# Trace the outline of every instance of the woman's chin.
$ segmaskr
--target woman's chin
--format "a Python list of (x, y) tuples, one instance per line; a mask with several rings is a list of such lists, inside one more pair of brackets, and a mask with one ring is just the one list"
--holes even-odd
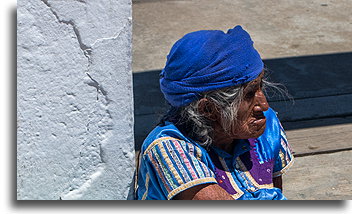
[(251, 138), (257, 138), (259, 137), (264, 133), (266, 125), (265, 124), (260, 127), (258, 128), (257, 126), (256, 129), (251, 133), (253, 134)]

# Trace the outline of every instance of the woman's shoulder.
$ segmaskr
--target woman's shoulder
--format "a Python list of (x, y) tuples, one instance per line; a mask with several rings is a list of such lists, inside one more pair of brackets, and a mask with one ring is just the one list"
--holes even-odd
[(153, 129), (144, 141), (141, 150), (142, 154), (146, 154), (147, 153), (152, 149), (156, 147), (171, 148), (175, 147), (175, 145), (181, 148), (186, 151), (191, 150), (191, 151), (195, 150), (199, 152), (197, 153), (202, 153), (204, 149), (196, 143), (191, 140), (185, 136), (177, 129), (175, 125), (169, 122), (165, 123), (167, 124), (160, 125)]

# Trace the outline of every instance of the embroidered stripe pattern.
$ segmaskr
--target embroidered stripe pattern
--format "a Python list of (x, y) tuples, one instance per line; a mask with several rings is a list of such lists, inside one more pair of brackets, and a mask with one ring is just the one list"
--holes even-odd
[[(169, 137), (156, 140), (152, 144), (152, 146), (149, 145), (144, 153), (144, 158), (148, 158), (154, 170), (155, 176), (160, 179), (161, 186), (167, 194), (169, 199), (179, 192), (185, 189), (201, 183), (216, 183), (216, 180), (211, 170), (202, 162), (195, 157), (201, 157), (201, 150), (194, 145), (188, 142)], [(147, 190), (143, 194), (142, 199), (146, 199), (152, 190), (151, 191), (152, 186), (146, 187), (151, 184), (152, 174), (149, 174), (145, 185)]]
[(283, 153), (281, 149), (279, 152), (279, 154), (281, 161), (282, 168), (284, 168), (287, 164), (285, 159), (285, 155)]
[(289, 145), (286, 140), (282, 137), (281, 140), (282, 151), (281, 148), (279, 154), (282, 161), (282, 167), (286, 166), (292, 159), (292, 155), (290, 146)]
[(181, 192), (186, 189), (199, 184), (208, 183), (217, 183), (216, 179), (212, 177), (208, 177), (210, 178), (203, 178), (196, 180), (194, 180), (181, 186), (176, 189), (175, 189), (168, 194), (167, 199), (169, 200), (177, 194)]
[(148, 152), (148, 157), (152, 163), (158, 174), (162, 181), (168, 192), (171, 191), (170, 185), (169, 185), (165, 179), (165, 177), (160, 167), (160, 166), (153, 157), (151, 152)]
[(170, 137), (164, 137), (160, 138), (152, 142), (146, 149), (143, 154), (143, 156), (147, 154), (151, 149), (152, 148), (156, 146), (154, 145), (156, 145), (161, 142), (161, 141), (170, 139)]
[[(172, 178), (168, 169), (162, 161), (159, 154), (155, 151), (155, 147), (151, 150), (154, 151), (154, 154), (157, 160), (158, 164), (161, 168), (164, 176), (168, 182), (171, 186), (171, 189), (173, 189), (177, 187), (177, 185), (173, 182)], [(167, 183), (163, 183), (165, 184), (166, 187), (167, 185)]]
[(194, 145), (190, 144), (188, 144), (189, 154), (192, 156), (196, 155), (194, 153)]
[(285, 131), (282, 129), (280, 129), (280, 132), (281, 136), (285, 141), (287, 144), (287, 137)]
[(235, 199), (237, 199), (243, 195), (243, 191), (239, 188), (234, 180), (234, 179), (232, 175), (230, 172), (227, 171), (225, 172), (230, 182), (232, 187), (234, 188), (237, 193), (235, 194), (230, 195)]
[(178, 184), (175, 184), (178, 186), (184, 183), (178, 172), (174, 166), (174, 165), (170, 159), (162, 143), (161, 143), (159, 144), (158, 145), (158, 146), (162, 155), (163, 158), (167, 164), (168, 169), (169, 169), (174, 177), (175, 177)]
[[(243, 168), (242, 170), (238, 171), (238, 173), (241, 177), (245, 183), (245, 186), (250, 187), (255, 186), (251, 183), (248, 183), (251, 181), (248, 181), (247, 177), (244, 173), (243, 170), (244, 172)], [(225, 165), (227, 170), (228, 170), (227, 166), (225, 160), (224, 161), (222, 157), (220, 160), (223, 167), (225, 167)], [(239, 159), (240, 160), (239, 156), (238, 158), (237, 156), (236, 160), (237, 164)]]
[(201, 150), (197, 147), (195, 147), (196, 149), (196, 158), (199, 160), (201, 160), (201, 154), (202, 154)]
[(263, 188), (267, 188), (269, 189), (274, 187), (273, 184), (274, 183), (268, 184), (263, 184), (261, 185), (257, 183), (257, 182), (252, 176), (246, 167), (240, 159), (241, 158), (236, 158), (237, 162), (242, 170), (243, 170), (245, 175), (246, 175), (247, 179), (246, 180), (248, 179), (254, 186), (260, 189)]
[(174, 144), (176, 148), (184, 162), (191, 175), (191, 178), (192, 176), (193, 180), (198, 179), (198, 177), (196, 173), (190, 163), (182, 148), (181, 149), (181, 144), (180, 146), (179, 141), (173, 141)]
[(283, 149), (282, 151), (280, 148), (279, 155), (280, 156), (282, 163), (282, 167), (283, 167), (287, 164), (284, 157), (283, 151), (287, 151), (287, 145), (284, 139), (282, 137), (281, 140), (281, 145)]
[(146, 190), (144, 194), (143, 195), (142, 199), (140, 200), (145, 200), (147, 196), (148, 192), (149, 185), (149, 181), (150, 177), (149, 179), (149, 173), (146, 174), (145, 186)]
[[(177, 166), (177, 167), (180, 171), (185, 181), (186, 182), (187, 182), (191, 181), (190, 177), (189, 177), (187, 172), (185, 168), (183, 166), (179, 158), (176, 153), (175, 149), (168, 143), (166, 143), (167, 150), (170, 152), (172, 158), (175, 162)], [(170, 140), (169, 142), (171, 142)]]
[(279, 152), (279, 156), (281, 160), (281, 164), (282, 164), (281, 168), (283, 168), (290, 164), (293, 159), (292, 150), (289, 144), (288, 143), (286, 134), (280, 122), (280, 126), (281, 142), (281, 147), (282, 147)]
[[(193, 160), (194, 158), (194, 156), (190, 156), (190, 160), (191, 159), (193, 164), (196, 169), (196, 173), (198, 174), (198, 177), (205, 177), (204, 173), (199, 164), (198, 160)], [(186, 142), (184, 141), (179, 141), (184, 148), (186, 148)]]
[(292, 159), (292, 158), (291, 154), (287, 153), (285, 154), (287, 154), (286, 157), (286, 163), (288, 164)]
[[(202, 155), (202, 153), (200, 149), (192, 144), (188, 144), (189, 150), (193, 152), (192, 153), (190, 152), (191, 155), (194, 156), (196, 155), (197, 156), (197, 160), (200, 160)], [(201, 162), (200, 165), (203, 170), (203, 173), (204, 171), (206, 177), (214, 177), (214, 175), (206, 165)], [(194, 154), (195, 149), (197, 151), (196, 153), (198, 154)]]
[(239, 188), (234, 179), (232, 175), (233, 174), (228, 171), (230, 171), (224, 159), (220, 157), (219, 158), (220, 162), (222, 166), (225, 171), (226, 175), (228, 178), (232, 187), (232, 188), (238, 193), (231, 195), (234, 199), (238, 199), (239, 197), (243, 195), (243, 191)]
[(200, 162), (200, 166), (203, 171), (203, 172), (205, 175), (205, 177), (214, 177), (214, 174), (204, 163)]
[(283, 137), (281, 137), (281, 145), (284, 150), (287, 150), (287, 143)]

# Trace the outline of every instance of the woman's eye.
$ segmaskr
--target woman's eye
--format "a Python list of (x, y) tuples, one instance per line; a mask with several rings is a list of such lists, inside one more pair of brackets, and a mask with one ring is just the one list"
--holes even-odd
[(255, 92), (253, 91), (251, 91), (249, 92), (245, 95), (246, 100), (247, 99), (249, 99), (254, 97), (255, 96)]

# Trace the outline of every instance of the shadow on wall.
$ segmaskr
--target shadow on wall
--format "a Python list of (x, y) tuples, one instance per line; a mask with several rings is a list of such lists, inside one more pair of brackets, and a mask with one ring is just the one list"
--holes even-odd
[[(284, 85), (294, 100), (293, 102), (284, 97), (274, 94), (268, 98), (270, 106), (278, 112), (281, 120), (287, 130), (291, 129), (306, 128), (302, 122), (302, 128), (296, 125), (291, 127), (286, 127), (285, 122), (299, 121), (333, 117), (346, 117), (349, 118), (343, 121), (347, 123), (352, 123), (352, 117), (348, 117), (352, 115), (352, 108), (349, 107), (352, 100), (352, 52), (340, 53), (319, 55), (292, 57), (263, 60), (269, 71), (269, 80), (273, 82), (280, 83)], [(160, 70), (149, 71), (133, 73), (135, 130), (135, 149), (138, 151), (144, 139), (159, 121), (161, 117), (168, 109), (168, 105), (164, 99), (159, 87), (159, 76)], [(328, 122), (323, 123), (318, 126), (334, 125), (335, 121)]]

